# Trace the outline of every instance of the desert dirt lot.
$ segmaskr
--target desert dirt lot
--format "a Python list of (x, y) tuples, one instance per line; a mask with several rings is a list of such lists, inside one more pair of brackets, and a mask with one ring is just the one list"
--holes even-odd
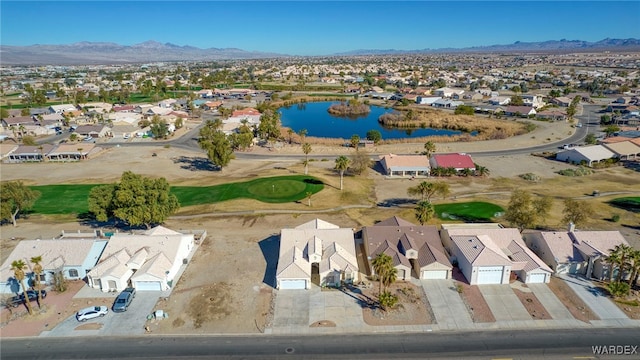
[[(171, 218), (164, 225), (174, 229), (206, 229), (209, 235), (201, 245), (169, 298), (160, 300), (156, 307), (169, 313), (169, 319), (150, 323), (151, 331), (159, 333), (258, 333), (268, 327), (272, 308), (273, 279), (269, 276), (277, 258), (278, 247), (277, 236), (281, 228), (293, 227), (317, 217), (343, 227), (360, 227), (396, 215), (415, 221), (411, 204), (405, 208), (381, 208), (374, 205), (392, 199), (408, 199), (406, 189), (417, 184), (417, 180), (403, 179), (387, 179), (374, 170), (366, 177), (345, 176), (345, 191), (338, 190), (339, 178), (331, 169), (333, 165), (332, 151), (318, 146), (312, 154), (327, 154), (327, 161), (312, 161), (308, 174), (321, 178), (327, 185), (321, 193), (314, 195), (312, 208), (306, 202), (271, 205), (245, 200), (182, 209), (178, 215), (197, 215), (189, 218)], [(513, 155), (501, 157), (474, 157), (474, 161), (492, 170), (489, 178), (456, 178), (442, 179), (450, 184), (452, 192), (449, 199), (436, 199), (435, 202), (482, 200), (506, 206), (513, 188), (524, 188), (536, 194), (548, 194), (557, 200), (547, 221), (548, 228), (565, 228), (560, 222), (562, 207), (560, 200), (566, 197), (583, 197), (594, 205), (598, 213), (584, 228), (620, 230), (635, 247), (640, 247), (640, 215), (611, 208), (606, 202), (617, 195), (606, 195), (596, 198), (585, 196), (598, 188), (603, 194), (621, 190), (640, 193), (639, 173), (620, 167), (598, 171), (593, 175), (583, 178), (565, 178), (554, 172), (570, 165), (527, 155)], [(33, 185), (67, 183), (102, 183), (118, 181), (123, 171), (130, 170), (146, 176), (164, 176), (173, 185), (208, 185), (263, 176), (304, 173), (299, 160), (257, 160), (237, 159), (221, 172), (202, 170), (191, 165), (205, 158), (201, 152), (169, 147), (137, 147), (126, 145), (107, 149), (89, 161), (64, 164), (2, 164), (2, 181), (19, 179)], [(86, 228), (73, 217), (48, 217), (33, 215), (26, 219), (20, 219), (18, 227), (0, 226), (2, 262), (20, 239), (53, 238), (62, 231)], [(235, 216), (219, 216), (221, 212), (247, 210), (268, 209), (289, 210), (288, 214), (262, 214)], [(410, 148), (406, 145), (377, 149), (382, 152), (414, 153), (422, 149), (419, 143)], [(527, 182), (517, 176), (531, 171), (542, 178), (539, 182)], [(366, 207), (319, 213), (339, 205), (354, 204)], [(302, 153), (294, 146), (277, 150), (281, 153)], [(619, 224), (607, 220), (614, 212), (622, 215)], [(540, 139), (557, 130), (544, 129), (536, 137)], [(534, 140), (530, 137), (518, 140), (525, 146)], [(453, 151), (454, 144), (445, 144), (443, 148)], [(470, 145), (462, 144), (465, 151), (471, 151)], [(353, 150), (338, 149), (346, 154)], [(254, 152), (270, 152), (257, 148)], [(430, 223), (437, 224), (440, 220), (434, 219)], [(513, 145), (505, 140), (505, 147)]]

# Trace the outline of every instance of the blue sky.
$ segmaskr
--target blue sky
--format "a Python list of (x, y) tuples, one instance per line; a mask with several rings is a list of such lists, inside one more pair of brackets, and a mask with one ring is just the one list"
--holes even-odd
[(249, 51), (271, 52), (294, 55), (324, 55), (359, 49), (393, 49), (406, 50), (430, 48), (463, 47), (561, 39), (595, 41), (607, 38), (640, 38), (640, 1), (609, 2), (585, 1), (472, 1), (468, 2), (450, 1), (285, 1), (156, 1), (81, 1), (59, 2), (9, 1), (1, 0), (0, 5), (0, 41), (4, 45), (67, 44), (81, 41), (106, 42), (131, 45), (149, 40), (207, 48), (238, 48)]

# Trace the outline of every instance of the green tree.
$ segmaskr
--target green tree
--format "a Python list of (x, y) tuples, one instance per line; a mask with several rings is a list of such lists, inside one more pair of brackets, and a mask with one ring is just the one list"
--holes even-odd
[(34, 256), (30, 260), (32, 264), (33, 262), (34, 284), (38, 293), (38, 306), (41, 307), (42, 297), (42, 289), (41, 278), (43, 271), (43, 267), (41, 264), (42, 260), (42, 256)]
[(34, 137), (32, 136), (27, 135), (22, 137), (22, 144), (24, 145), (33, 146), (37, 145), (37, 144)]
[(415, 209), (415, 215), (417, 220), (423, 225), (429, 221), (435, 215), (435, 210), (431, 202), (425, 200), (418, 203)]
[(150, 131), (154, 139), (158, 140), (159, 139), (166, 139), (167, 136), (169, 131), (167, 122), (163, 119), (158, 118), (160, 117), (154, 116), (154, 118), (150, 127)]
[(585, 143), (588, 144), (592, 145), (597, 143), (597, 139), (595, 135), (591, 133), (590, 133), (586, 135), (585, 139)]
[(504, 216), (505, 220), (518, 228), (521, 233), (526, 228), (535, 227), (540, 219), (546, 217), (552, 205), (551, 199), (546, 197), (540, 198), (534, 200), (531, 194), (525, 190), (515, 189), (512, 193), (509, 203)]
[(620, 131), (620, 127), (616, 125), (608, 125), (603, 129), (604, 133), (605, 131), (606, 137), (609, 137), (616, 133)]
[(564, 216), (562, 221), (566, 224), (572, 223), (578, 226), (585, 223), (594, 213), (592, 206), (588, 202), (584, 201), (580, 201), (571, 199), (564, 199), (564, 205), (563, 214)]
[(466, 105), (460, 105), (454, 110), (454, 114), (459, 115), (459, 114), (466, 115), (474, 115), (475, 110), (474, 109), (472, 106)]
[(23, 108), (21, 111), (21, 116), (29, 116), (30, 114), (30, 109), (28, 108)]
[(359, 135), (355, 134), (351, 137), (350, 141), (351, 147), (353, 147), (357, 152), (359, 148), (360, 139)]
[(429, 141), (428, 141), (424, 144), (424, 148), (423, 155), (427, 156), (427, 158), (430, 158), (436, 151), (436, 146), (433, 142)]
[(304, 165), (305, 167), (305, 175), (309, 174), (308, 173), (308, 166), (309, 162), (308, 155), (312, 150), (311, 144), (307, 143), (304, 143), (302, 146), (302, 150), (305, 155)]
[(200, 147), (207, 152), (208, 159), (216, 166), (221, 169), (229, 164), (233, 155), (231, 144), (226, 135), (219, 129), (221, 125), (221, 121), (218, 118), (216, 121), (208, 120), (202, 128), (201, 128), (199, 133), (200, 137), (198, 141)]
[(300, 138), (300, 143), (303, 144), (305, 143), (305, 139), (308, 132), (307, 129), (302, 129), (297, 132), (299, 133), (297, 133)]
[[(623, 244), (617, 244), (613, 249), (609, 249), (610, 254), (615, 260), (617, 269), (618, 267), (618, 272), (616, 278), (616, 282), (621, 282), (626, 274), (630, 273), (631, 267), (631, 261), (632, 253), (634, 249), (627, 245)], [(609, 270), (613, 273), (613, 267)]]
[(9, 116), (9, 111), (5, 108), (0, 108), (0, 119), (7, 119), (10, 115)]
[(344, 173), (348, 168), (350, 163), (350, 159), (345, 156), (339, 156), (335, 161), (335, 165), (334, 169), (338, 171), (340, 175), (340, 190), (343, 190), (343, 179)]
[(16, 220), (19, 214), (23, 213), (31, 208), (35, 202), (40, 196), (40, 192), (33, 190), (26, 186), (20, 181), (10, 181), (3, 183), (0, 187), (0, 213), (3, 220), (11, 220), (13, 225), (16, 226)]
[(98, 192), (91, 191), (89, 196), (90, 212), (97, 218), (104, 219), (106, 213), (107, 214), (121, 220), (132, 226), (144, 226), (149, 228), (154, 224), (160, 224), (179, 209), (179, 202), (175, 195), (170, 193), (170, 187), (165, 178), (152, 179), (126, 171), (122, 175), (119, 183), (112, 185), (113, 192), (110, 201), (95, 198), (108, 192), (108, 187), (102, 187)]
[(25, 271), (27, 267), (26, 263), (22, 260), (14, 260), (11, 264), (11, 268), (14, 273), (14, 277), (20, 284), (22, 288), (23, 295), (25, 304), (27, 307), (29, 314), (33, 314), (33, 310), (30, 302), (27, 295), (27, 288), (24, 280), (26, 276)]
[(88, 209), (97, 221), (104, 222), (108, 221), (109, 219), (113, 217), (113, 197), (115, 193), (116, 184), (107, 184), (93, 187), (90, 191), (88, 199)]
[(473, 164), (475, 165), (475, 175), (478, 176), (482, 177), (487, 176), (490, 174), (490, 170), (486, 167), (477, 164)]
[(380, 132), (380, 131), (373, 129), (375, 130), (369, 130), (366, 134), (367, 141), (368, 140), (373, 141), (376, 146), (382, 139), (382, 136)]
[(524, 105), (524, 101), (520, 95), (516, 94), (512, 96), (511, 96), (509, 104), (515, 106), (522, 106)]

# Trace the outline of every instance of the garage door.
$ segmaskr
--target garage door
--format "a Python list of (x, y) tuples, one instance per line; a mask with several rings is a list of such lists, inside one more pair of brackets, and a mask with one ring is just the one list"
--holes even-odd
[(422, 272), (422, 279), (446, 279), (447, 277), (447, 271), (445, 270), (434, 270), (428, 271), (426, 270)]
[(280, 288), (281, 290), (292, 289), (306, 289), (306, 280), (302, 279), (284, 279), (279, 281)]
[(478, 273), (477, 280), (477, 284), (502, 284), (503, 267), (483, 267), (478, 269)]
[(137, 281), (139, 282), (135, 282), (135, 286), (136, 290), (141, 291), (160, 291), (162, 290), (161, 285), (161, 283), (156, 281)]
[(531, 283), (545, 283), (546, 277), (547, 275), (544, 273), (534, 273), (529, 275), (529, 279), (528, 282)]

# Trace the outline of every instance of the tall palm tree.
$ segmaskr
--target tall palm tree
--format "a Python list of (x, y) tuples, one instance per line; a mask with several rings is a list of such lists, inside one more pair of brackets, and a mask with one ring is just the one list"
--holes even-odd
[(420, 201), (415, 209), (415, 215), (417, 220), (423, 225), (431, 219), (435, 215), (435, 210), (433, 206), (430, 202), (425, 200), (426, 201)]
[(309, 174), (308, 173), (308, 166), (309, 162), (308, 158), (308, 154), (312, 151), (311, 144), (307, 143), (304, 143), (302, 146), (302, 150), (305, 155), (304, 165), (305, 167), (305, 175)]
[(426, 181), (422, 181), (422, 182), (417, 185), (418, 186), (408, 188), (407, 191), (408, 195), (419, 195), (421, 196), (421, 200), (424, 201), (428, 195), (432, 190), (434, 184)]
[(34, 256), (36, 257), (31, 257), (30, 261), (34, 264), (33, 268), (33, 272), (35, 276), (34, 283), (38, 292), (38, 306), (41, 307), (42, 296), (41, 285), (41, 275), (43, 271), (43, 268), (41, 264), (42, 260), (42, 256)]
[(640, 276), (640, 250), (636, 250), (634, 249), (630, 251), (629, 259), (630, 261), (630, 268), (631, 274), (629, 278), (629, 285), (633, 286), (637, 283), (638, 279)]
[(335, 165), (334, 169), (339, 171), (340, 175), (340, 190), (343, 190), (343, 177), (344, 173), (348, 168), (350, 163), (350, 159), (345, 156), (339, 156), (335, 161)]
[(379, 293), (382, 294), (383, 292), (384, 278), (387, 282), (390, 278), (390, 276), (386, 274), (396, 270), (393, 265), (393, 259), (388, 255), (384, 253), (380, 253), (372, 260), (372, 265), (374, 272), (379, 278)]
[(430, 158), (433, 153), (435, 153), (436, 149), (436, 147), (434, 143), (430, 141), (427, 141), (424, 145), (424, 150), (423, 154), (427, 156), (427, 158)]
[(615, 267), (619, 264), (619, 254), (616, 253), (612, 251), (608, 256), (604, 257), (604, 263), (609, 266), (608, 267), (608, 282), (611, 283), (613, 279), (613, 275)]
[(478, 176), (486, 176), (490, 174), (490, 173), (489, 169), (483, 166), (476, 164), (474, 164), (476, 169), (474, 173)]
[(25, 303), (27, 307), (29, 314), (33, 314), (33, 310), (30, 302), (27, 295), (27, 288), (24, 281), (25, 279), (25, 270), (27, 266), (23, 260), (14, 260), (11, 264), (11, 268), (14, 272), (15, 279), (19, 281), (22, 288)]
[(631, 251), (634, 250), (630, 246), (622, 244), (618, 244), (613, 248), (611, 253), (615, 254), (615, 258), (617, 258), (618, 273), (616, 277), (616, 282), (621, 282), (627, 270), (630, 266), (629, 260), (630, 260)]

